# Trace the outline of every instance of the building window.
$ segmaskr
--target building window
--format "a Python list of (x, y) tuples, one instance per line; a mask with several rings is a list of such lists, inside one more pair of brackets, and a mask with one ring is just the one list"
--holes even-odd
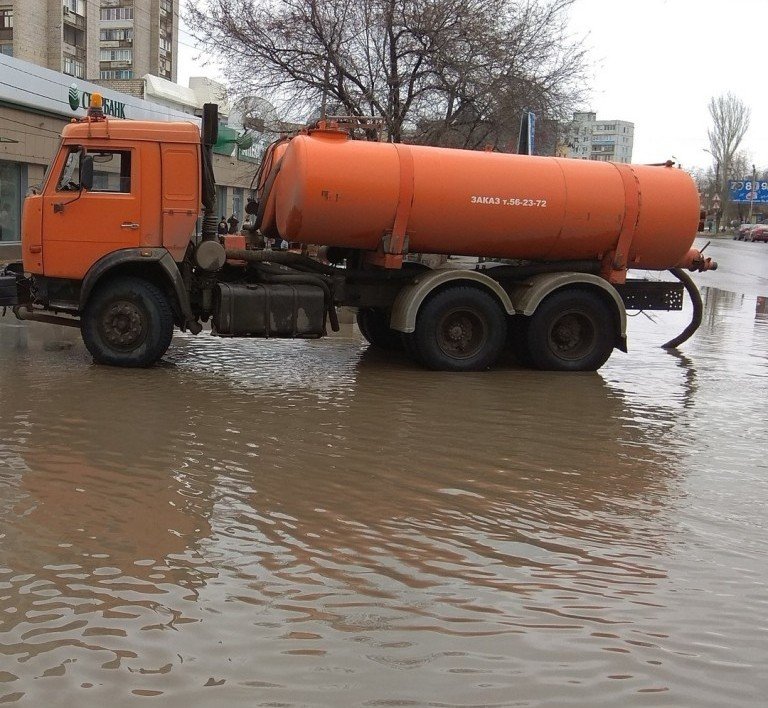
[(9, 29), (13, 29), (13, 9), (0, 9), (0, 30)]
[(243, 221), (243, 206), (244, 190), (241, 188), (233, 188), (233, 203), (232, 212), (241, 224)]
[(13, 45), (10, 43), (6, 44), (0, 44), (0, 54), (12, 57), (13, 55)]
[(100, 8), (100, 20), (133, 20), (133, 7), (126, 7), (122, 8)]
[(128, 62), (132, 61), (132, 49), (100, 49), (100, 61), (121, 61)]
[(72, 57), (64, 56), (63, 65), (63, 73), (73, 76), (77, 78), (84, 79), (84, 63)]
[(22, 180), (25, 176), (26, 166), (20, 163), (4, 161), (0, 161), (0, 242), (16, 242), (20, 240), (20, 231), (22, 196)]
[(133, 79), (133, 74), (132, 70), (100, 70), (100, 79), (104, 80), (115, 79), (122, 80), (129, 79)]
[(112, 29), (100, 29), (100, 41), (131, 41), (133, 38), (133, 28), (114, 28)]
[(65, 24), (63, 28), (63, 38), (64, 42), (75, 47), (85, 47), (85, 32), (69, 25)]
[(227, 211), (227, 188), (223, 186), (217, 186), (217, 208), (221, 215), (223, 219), (227, 219), (225, 215)]
[(63, 0), (63, 7), (65, 12), (69, 12), (77, 14), (84, 17), (85, 15), (85, 0)]

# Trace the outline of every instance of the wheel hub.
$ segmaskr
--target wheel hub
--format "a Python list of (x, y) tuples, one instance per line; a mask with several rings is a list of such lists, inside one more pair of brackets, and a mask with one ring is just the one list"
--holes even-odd
[(450, 326), (447, 334), (450, 340), (459, 344), (463, 341), (466, 342), (468, 336), (471, 336), (471, 326), (467, 327), (462, 323), (457, 322)]
[(579, 358), (583, 356), (591, 349), (595, 336), (595, 329), (590, 319), (582, 314), (572, 312), (564, 315), (555, 322), (550, 332), (550, 345), (558, 354), (567, 358)]
[(483, 336), (483, 329), (480, 321), (474, 313), (468, 312), (453, 312), (444, 318), (438, 330), (438, 343), (441, 349), (448, 355), (460, 358), (465, 358), (473, 356), (482, 344)]
[(145, 325), (142, 310), (134, 303), (121, 301), (112, 304), (105, 312), (101, 323), (101, 327), (104, 338), (113, 346), (124, 347), (129, 347), (141, 341), (145, 334)]

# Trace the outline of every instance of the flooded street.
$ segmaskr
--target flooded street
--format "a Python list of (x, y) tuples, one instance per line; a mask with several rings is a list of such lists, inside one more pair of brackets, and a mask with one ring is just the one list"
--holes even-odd
[(145, 371), (93, 366), (76, 330), (0, 318), (0, 701), (25, 706), (398, 706), (763, 706), (768, 692), (768, 445), (768, 244), (722, 241), (707, 249), (722, 269), (697, 276), (706, 305), (703, 328), (675, 354), (658, 348), (686, 325), (690, 311), (630, 317), (628, 354), (618, 353), (596, 374), (555, 374), (506, 366), (476, 375), (426, 372), (400, 357), (370, 350), (353, 325), (324, 341), (229, 340), (177, 334), (162, 365)]

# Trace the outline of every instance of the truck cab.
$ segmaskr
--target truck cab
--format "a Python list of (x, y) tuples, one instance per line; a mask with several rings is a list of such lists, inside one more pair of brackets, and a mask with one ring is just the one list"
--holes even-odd
[(124, 249), (165, 248), (175, 261), (181, 261), (195, 229), (200, 206), (200, 136), (195, 124), (105, 120), (96, 122), (72, 123), (64, 128), (61, 145), (40, 194), (32, 195), (25, 202), (22, 230), (23, 265), (26, 272), (45, 278), (82, 281), (100, 260)]

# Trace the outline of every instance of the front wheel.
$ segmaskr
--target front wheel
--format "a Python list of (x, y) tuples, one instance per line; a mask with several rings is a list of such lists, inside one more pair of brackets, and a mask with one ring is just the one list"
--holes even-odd
[(173, 332), (173, 313), (167, 297), (157, 286), (143, 279), (134, 277), (118, 277), (99, 286), (89, 299), (81, 318), (81, 332), (84, 343), (96, 363), (127, 367), (145, 367), (153, 364), (162, 357), (170, 344)]
[(495, 364), (504, 346), (507, 329), (506, 317), (497, 301), (487, 292), (469, 286), (455, 286), (438, 292), (423, 304), (417, 316), (416, 329), (412, 337), (412, 345), (419, 360), (428, 368), (449, 371), (472, 371), (483, 370)]
[(545, 299), (529, 320), (527, 332), (527, 348), (534, 366), (542, 370), (565, 371), (595, 371), (605, 363), (613, 350), (616, 332), (613, 314), (608, 305), (595, 293), (583, 290), (570, 289), (556, 292)]

